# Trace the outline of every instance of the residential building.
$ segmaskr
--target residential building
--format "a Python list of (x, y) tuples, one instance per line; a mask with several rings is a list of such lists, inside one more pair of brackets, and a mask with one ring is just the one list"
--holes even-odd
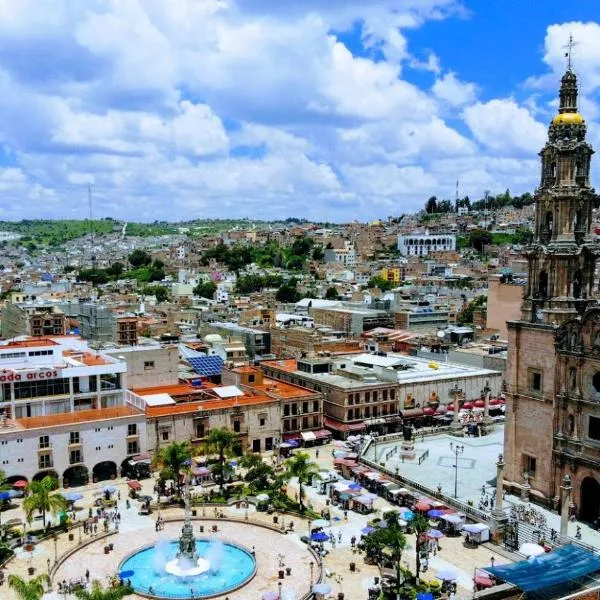
[(200, 328), (200, 333), (204, 336), (208, 334), (215, 333), (228, 338), (241, 340), (245, 346), (248, 353), (251, 357), (265, 355), (271, 353), (271, 344), (269, 331), (242, 326), (236, 323), (226, 322), (214, 322), (212, 323), (201, 323)]
[(322, 307), (322, 308), (314, 306), (309, 309), (309, 313), (312, 317), (316, 325), (326, 326), (339, 331), (359, 335), (368, 330), (377, 327), (387, 327), (393, 324), (393, 316), (390, 312), (383, 310), (372, 309), (365, 306), (355, 305), (342, 305), (341, 302), (339, 306)]
[(526, 280), (508, 280), (504, 277), (500, 275), (489, 276), (488, 285), (486, 318), (485, 329), (497, 331), (500, 339), (507, 340), (508, 336), (507, 321), (518, 320), (521, 314), (521, 307), (526, 289)]
[(346, 240), (342, 248), (326, 248), (324, 251), (324, 262), (335, 262), (340, 263), (346, 267), (351, 268), (356, 266), (357, 257), (355, 248), (353, 244)]
[(406, 265), (395, 265), (393, 266), (386, 266), (382, 268), (379, 275), (383, 279), (394, 284), (398, 284), (405, 281), (407, 272), (406, 269)]
[(595, 299), (594, 270), (600, 249), (592, 232), (592, 213), (597, 197), (590, 183), (591, 146), (586, 140), (586, 123), (577, 110), (577, 77), (569, 68), (561, 80), (559, 110), (549, 126), (548, 140), (541, 152), (541, 182), (535, 194), (535, 228), (533, 245), (527, 249), (528, 279), (519, 319), (508, 322), (507, 400), (505, 436), (505, 486), (535, 500), (557, 508), (565, 502), (563, 482), (567, 476), (572, 486), (573, 509), (582, 520), (593, 522), (600, 516), (600, 310)]
[(55, 304), (31, 301), (33, 302), (19, 303), (6, 302), (2, 312), (2, 321), (1, 325), (2, 337), (6, 339), (24, 335), (42, 337), (52, 335), (63, 335), (67, 333), (68, 327), (68, 321), (63, 311)]

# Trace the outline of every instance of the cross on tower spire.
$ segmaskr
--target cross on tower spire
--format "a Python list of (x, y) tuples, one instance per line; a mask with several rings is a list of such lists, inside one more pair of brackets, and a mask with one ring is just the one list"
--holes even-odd
[(567, 70), (570, 71), (572, 70), (572, 59), (573, 49), (579, 42), (575, 42), (572, 33), (570, 33), (568, 43), (563, 47), (567, 49), (567, 51), (565, 54), (565, 58), (567, 58)]

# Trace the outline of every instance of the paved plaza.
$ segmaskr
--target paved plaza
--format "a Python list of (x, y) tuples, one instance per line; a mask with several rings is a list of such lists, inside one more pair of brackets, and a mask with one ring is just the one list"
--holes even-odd
[[(309, 588), (311, 556), (300, 537), (308, 533), (310, 523), (295, 516), (284, 516), (285, 522), (294, 521), (294, 531), (285, 534), (251, 525), (261, 523), (273, 526), (273, 515), (257, 512), (251, 507), (248, 513), (249, 524), (244, 522), (246, 510), (234, 506), (221, 509), (225, 516), (242, 522), (213, 521), (219, 526), (218, 537), (250, 548), (255, 547), (258, 569), (257, 575), (250, 583), (239, 590), (223, 596), (233, 600), (255, 600), (268, 590), (277, 589), (277, 571), (281, 553), (285, 566), (292, 566), (292, 576), (283, 581), (284, 598), (292, 600)], [(352, 536), (359, 537), (368, 520), (395, 507), (379, 497), (374, 504), (375, 513), (363, 515), (350, 511), (347, 516), (337, 507), (327, 506), (327, 497), (319, 494), (315, 488), (306, 487), (307, 504), (317, 512), (327, 507), (331, 512), (331, 525), (325, 531), (335, 538), (335, 546), (326, 541), (325, 547), (329, 552), (323, 561), (323, 580), (333, 587), (332, 597), (343, 591), (347, 600), (363, 600), (379, 571), (375, 566), (366, 564), (350, 543)], [(130, 508), (126, 508), (127, 486), (123, 479), (112, 482), (122, 494), (117, 506), (122, 516), (119, 532), (107, 539), (114, 544), (115, 551), (107, 555), (102, 551), (107, 540), (97, 540), (81, 549), (59, 567), (55, 581), (80, 577), (89, 567), (91, 579), (97, 578), (106, 585), (108, 575), (114, 575), (122, 558), (139, 548), (163, 537), (177, 539), (182, 522), (167, 523), (163, 533), (154, 531), (157, 514), (142, 516), (137, 514), (138, 503), (132, 500)], [(423, 580), (434, 579), (439, 569), (451, 569), (458, 573), (457, 599), (466, 600), (472, 597), (475, 568), (489, 566), (492, 558), (497, 565), (510, 561), (505, 553), (491, 543), (467, 548), (462, 537), (442, 538), (438, 554), (430, 558), (428, 571), (422, 574)], [(465, 447), (462, 465), (459, 469), (459, 497), (478, 501), (483, 483), (489, 484), (495, 476), (494, 464), (501, 449), (502, 431), (498, 430), (487, 438), (459, 440)], [(419, 450), (430, 449), (430, 457), (422, 465), (404, 463), (402, 472), (411, 478), (434, 487), (440, 482), (445, 492), (453, 488), (453, 468), (448, 466), (450, 437), (445, 434), (416, 443)], [(79, 534), (70, 542), (65, 534), (60, 534), (55, 545), (49, 540), (37, 545), (31, 554), (20, 549), (6, 571), (25, 576), (28, 566), (34, 566), (38, 574), (54, 563), (55, 556), (79, 547)], [(79, 489), (85, 496), (77, 504), (85, 515), (104, 484), (95, 484)], [(333, 469), (332, 446), (319, 448), (319, 459), (314, 448), (309, 453), (322, 469)], [(415, 537), (407, 535), (409, 546), (402, 561), (410, 568), (415, 569)], [(583, 541), (600, 546), (600, 535), (583, 525)], [(194, 521), (195, 533), (200, 536), (199, 525), (212, 526), (213, 509), (207, 507), (204, 521)], [(181, 519), (184, 511), (178, 507), (160, 511), (165, 519)], [(23, 517), (19, 499), (16, 507), (3, 513), (3, 520)], [(0, 590), (0, 600), (17, 600), (6, 584)], [(558, 526), (558, 516), (543, 510), (551, 527)], [(154, 479), (142, 481), (143, 493), (152, 493)], [(298, 490), (297, 482), (291, 481), (288, 487), (290, 496), (294, 496)], [(574, 534), (577, 523), (571, 523), (569, 533)], [(350, 562), (356, 563), (356, 571), (350, 571)], [(315, 581), (319, 571), (313, 566)], [(518, 502), (515, 498), (508, 497), (509, 502)], [(64, 600), (74, 600), (67, 595)]]
[[(482, 487), (495, 485), (497, 458), (503, 451), (504, 427), (500, 424), (490, 435), (476, 438), (456, 438), (446, 434), (424, 437), (417, 436), (415, 447), (417, 459), (403, 462), (397, 454), (385, 461), (385, 454), (401, 443), (398, 441), (376, 445), (376, 463), (385, 462), (387, 468), (393, 471), (397, 468), (400, 474), (433, 490), (441, 486), (443, 495), (454, 496), (455, 476), (455, 460), (458, 464), (457, 498), (465, 502), (471, 500), (476, 507), (482, 495)], [(450, 447), (450, 443), (464, 446), (464, 451), (457, 458)], [(428, 451), (428, 457), (419, 464), (416, 460)], [(367, 457), (372, 459), (374, 453), (370, 452)]]

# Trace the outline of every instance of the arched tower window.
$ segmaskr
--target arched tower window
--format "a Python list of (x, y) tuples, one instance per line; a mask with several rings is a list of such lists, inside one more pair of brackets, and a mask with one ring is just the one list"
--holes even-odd
[(545, 223), (545, 228), (547, 233), (551, 235), (553, 230), (553, 215), (552, 211), (548, 211), (546, 212)]
[(542, 298), (546, 298), (548, 294), (548, 273), (545, 271), (541, 271), (539, 274), (538, 292), (538, 296)]
[(580, 231), (584, 228), (583, 221), (583, 212), (582, 210), (578, 210), (576, 211), (575, 220), (575, 231)]
[(582, 274), (581, 270), (577, 270), (573, 275), (572, 282), (572, 296), (575, 298), (581, 298), (582, 280)]

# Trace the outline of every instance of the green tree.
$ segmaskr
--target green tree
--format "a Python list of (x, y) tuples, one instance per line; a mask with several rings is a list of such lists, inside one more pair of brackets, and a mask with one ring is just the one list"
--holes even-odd
[(295, 239), (291, 247), (291, 254), (299, 256), (306, 258), (314, 244), (314, 242), (311, 238), (304, 236)]
[(240, 461), (240, 465), (248, 470), (244, 478), (249, 483), (249, 487), (252, 494), (256, 494), (266, 490), (270, 490), (276, 478), (276, 473), (274, 468), (270, 465), (264, 462), (261, 455), (252, 453), (253, 454), (246, 454)]
[(48, 575), (44, 573), (32, 578), (28, 581), (17, 575), (12, 574), (8, 576), (8, 585), (15, 593), (20, 600), (40, 600), (45, 592), (45, 587), (50, 584), (50, 579)]
[(379, 276), (374, 276), (369, 280), (368, 285), (367, 283), (368, 288), (379, 288), (383, 293), (388, 291), (393, 288), (393, 283)]
[(128, 255), (128, 260), (132, 267), (136, 269), (140, 267), (147, 266), (152, 263), (152, 258), (147, 252), (137, 249)]
[(305, 261), (305, 257), (304, 256), (292, 254), (288, 259), (286, 263), (286, 268), (290, 270), (294, 270), (298, 271), (303, 269)]
[(313, 475), (317, 474), (319, 470), (318, 465), (310, 461), (310, 455), (304, 452), (299, 452), (294, 454), (291, 458), (286, 461), (286, 465), (289, 477), (297, 477), (299, 484), (299, 506), (300, 512), (304, 512), (304, 492), (303, 485), (309, 483)]
[(416, 536), (415, 550), (416, 566), (416, 578), (418, 579), (420, 575), (421, 565), (421, 551), (424, 542), (423, 535), (429, 528), (429, 524), (427, 519), (424, 515), (416, 513), (413, 519), (410, 523), (410, 525)]
[(291, 286), (289, 283), (281, 286), (276, 294), (276, 300), (280, 302), (289, 303), (294, 303), (300, 301), (300, 295), (297, 290), (295, 286)]
[(315, 261), (319, 261), (323, 260), (324, 256), (324, 252), (322, 247), (320, 246), (315, 246), (312, 252), (312, 259)]
[(470, 246), (477, 250), (477, 251), (481, 253), (486, 245), (491, 244), (493, 240), (493, 236), (490, 232), (483, 229), (474, 229), (469, 235), (469, 240)]
[(460, 312), (457, 316), (457, 322), (462, 325), (473, 324), (473, 317), (475, 310), (484, 306), (487, 301), (487, 297), (483, 295), (478, 296), (466, 305)]
[(330, 287), (326, 290), (325, 297), (325, 298), (331, 300), (335, 300), (339, 299), (339, 295), (336, 288), (334, 287)]
[(191, 458), (191, 449), (190, 444), (186, 441), (182, 442), (174, 441), (159, 451), (156, 461), (158, 466), (162, 468), (161, 479), (166, 480), (171, 479), (175, 482), (178, 493), (181, 493), (181, 484), (179, 475)]
[(387, 527), (379, 529), (367, 535), (365, 539), (365, 548), (368, 555), (376, 557), (378, 561), (382, 561), (386, 556), (392, 563), (396, 571), (396, 591), (397, 597), (399, 597), (401, 584), (401, 562), (403, 553), (407, 547), (407, 542), (404, 534), (399, 527), (398, 520), (391, 515), (387, 520)]
[(215, 449), (218, 454), (218, 468), (215, 470), (219, 480), (220, 489), (220, 493), (223, 494), (224, 481), (226, 472), (225, 461), (226, 463), (226, 453), (232, 448), (237, 437), (235, 433), (229, 429), (223, 428), (214, 428), (209, 431), (208, 440), (207, 439), (209, 447)]
[(435, 196), (431, 196), (427, 201), (425, 205), (425, 212), (428, 214), (433, 214), (438, 212), (437, 209), (437, 197)]
[(125, 270), (123, 263), (119, 262), (115, 262), (105, 269), (106, 273), (113, 279), (118, 279), (122, 275)]
[(201, 282), (196, 285), (193, 290), (193, 295), (204, 298), (212, 299), (217, 289), (217, 287), (215, 283), (211, 281), (207, 281), (205, 282)]
[(166, 302), (169, 296), (169, 290), (165, 286), (159, 285), (150, 285), (152, 286), (147, 286), (142, 289), (141, 294), (148, 296), (155, 296), (158, 303)]
[(88, 269), (84, 269), (79, 272), (77, 277), (78, 281), (84, 281), (92, 283), (94, 285), (99, 285), (107, 283), (109, 280), (107, 273), (103, 269), (95, 268)]
[(53, 516), (67, 509), (68, 503), (66, 499), (60, 493), (51, 493), (58, 488), (58, 480), (50, 476), (45, 476), (41, 481), (32, 481), (28, 486), (28, 490), (29, 494), (23, 502), (23, 507), (27, 521), (30, 523), (33, 519), (33, 514), (37, 511), (41, 513), (44, 529), (46, 526), (46, 513), (50, 512)]
[(74, 591), (74, 595), (80, 600), (119, 600), (129, 593), (131, 591), (125, 586), (119, 586), (107, 588), (103, 588), (101, 584), (98, 580), (94, 580), (91, 585), (91, 590), (83, 589), (78, 589)]

